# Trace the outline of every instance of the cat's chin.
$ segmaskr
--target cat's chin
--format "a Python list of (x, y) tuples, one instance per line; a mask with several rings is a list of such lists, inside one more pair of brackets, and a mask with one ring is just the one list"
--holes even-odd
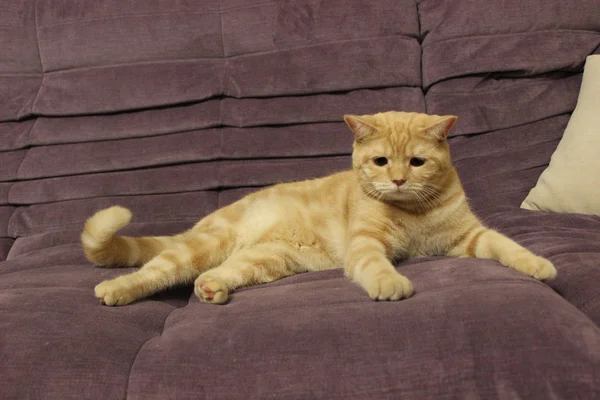
[(381, 191), (381, 200), (386, 201), (390, 201), (397, 202), (413, 200), (414, 196), (411, 191), (399, 190), (392, 190), (388, 191)]

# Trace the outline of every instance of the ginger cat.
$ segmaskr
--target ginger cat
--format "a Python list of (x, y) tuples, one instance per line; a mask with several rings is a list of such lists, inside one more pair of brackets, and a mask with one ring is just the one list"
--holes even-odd
[(222, 304), (228, 300), (230, 292), (239, 287), (273, 281), (297, 273), (343, 267), (347, 277), (359, 285), (375, 300), (398, 300), (413, 295), (412, 283), (393, 267), (391, 260), (430, 255), (488, 258), (540, 280), (553, 279), (557, 273), (551, 262), (534, 254), (496, 231), (486, 228), (471, 211), (457, 173), (451, 163), (447, 136), (457, 117), (398, 112), (386, 112), (373, 115), (356, 116), (346, 115), (344, 119), (355, 135), (352, 159), (354, 169), (318, 179), (275, 185), (252, 194), (203, 218), (189, 231), (170, 237), (137, 237), (115, 236), (116, 232), (128, 224), (131, 218), (130, 210), (117, 206), (99, 211), (86, 222), (81, 238), (85, 254), (90, 261), (103, 266), (143, 266), (138, 271), (103, 282), (95, 287), (95, 295), (105, 305), (124, 305), (153, 294), (171, 286), (195, 282), (195, 294), (204, 302)]

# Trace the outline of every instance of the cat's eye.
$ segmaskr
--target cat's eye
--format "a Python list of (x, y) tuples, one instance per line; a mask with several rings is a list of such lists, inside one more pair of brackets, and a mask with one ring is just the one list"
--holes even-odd
[(426, 159), (415, 157), (414, 157), (410, 159), (410, 165), (416, 167), (422, 166), (426, 161)]
[(378, 158), (374, 158), (373, 161), (377, 166), (384, 166), (388, 163), (388, 159), (385, 157), (376, 157)]

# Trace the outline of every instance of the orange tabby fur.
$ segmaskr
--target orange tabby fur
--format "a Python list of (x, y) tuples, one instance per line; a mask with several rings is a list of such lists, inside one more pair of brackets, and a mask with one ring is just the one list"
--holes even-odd
[(273, 281), (296, 273), (344, 267), (346, 276), (361, 286), (373, 300), (397, 300), (411, 296), (413, 292), (411, 282), (395, 270), (390, 260), (429, 255), (464, 256), (495, 259), (504, 265), (541, 280), (555, 278), (556, 271), (551, 262), (535, 255), (503, 235), (484, 226), (471, 212), (457, 173), (451, 163), (447, 136), (457, 117), (397, 112), (387, 112), (374, 115), (344, 117), (354, 135), (353, 170), (318, 179), (276, 185), (252, 194), (203, 218), (192, 229), (172, 237), (137, 237), (115, 236), (116, 232), (128, 224), (132, 213), (118, 206), (99, 211), (87, 221), (81, 238), (85, 254), (90, 261), (103, 266), (144, 266), (135, 272), (96, 285), (95, 294), (105, 305), (125, 305), (174, 285), (195, 282), (195, 292), (202, 301), (219, 304), (227, 302), (230, 292), (239, 287)]

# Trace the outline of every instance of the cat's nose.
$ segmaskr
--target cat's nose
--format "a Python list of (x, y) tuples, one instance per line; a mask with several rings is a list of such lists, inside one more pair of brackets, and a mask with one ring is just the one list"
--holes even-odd
[(392, 182), (398, 186), (398, 187), (404, 184), (406, 181), (405, 179), (402, 179), (398, 180), (393, 180)]

